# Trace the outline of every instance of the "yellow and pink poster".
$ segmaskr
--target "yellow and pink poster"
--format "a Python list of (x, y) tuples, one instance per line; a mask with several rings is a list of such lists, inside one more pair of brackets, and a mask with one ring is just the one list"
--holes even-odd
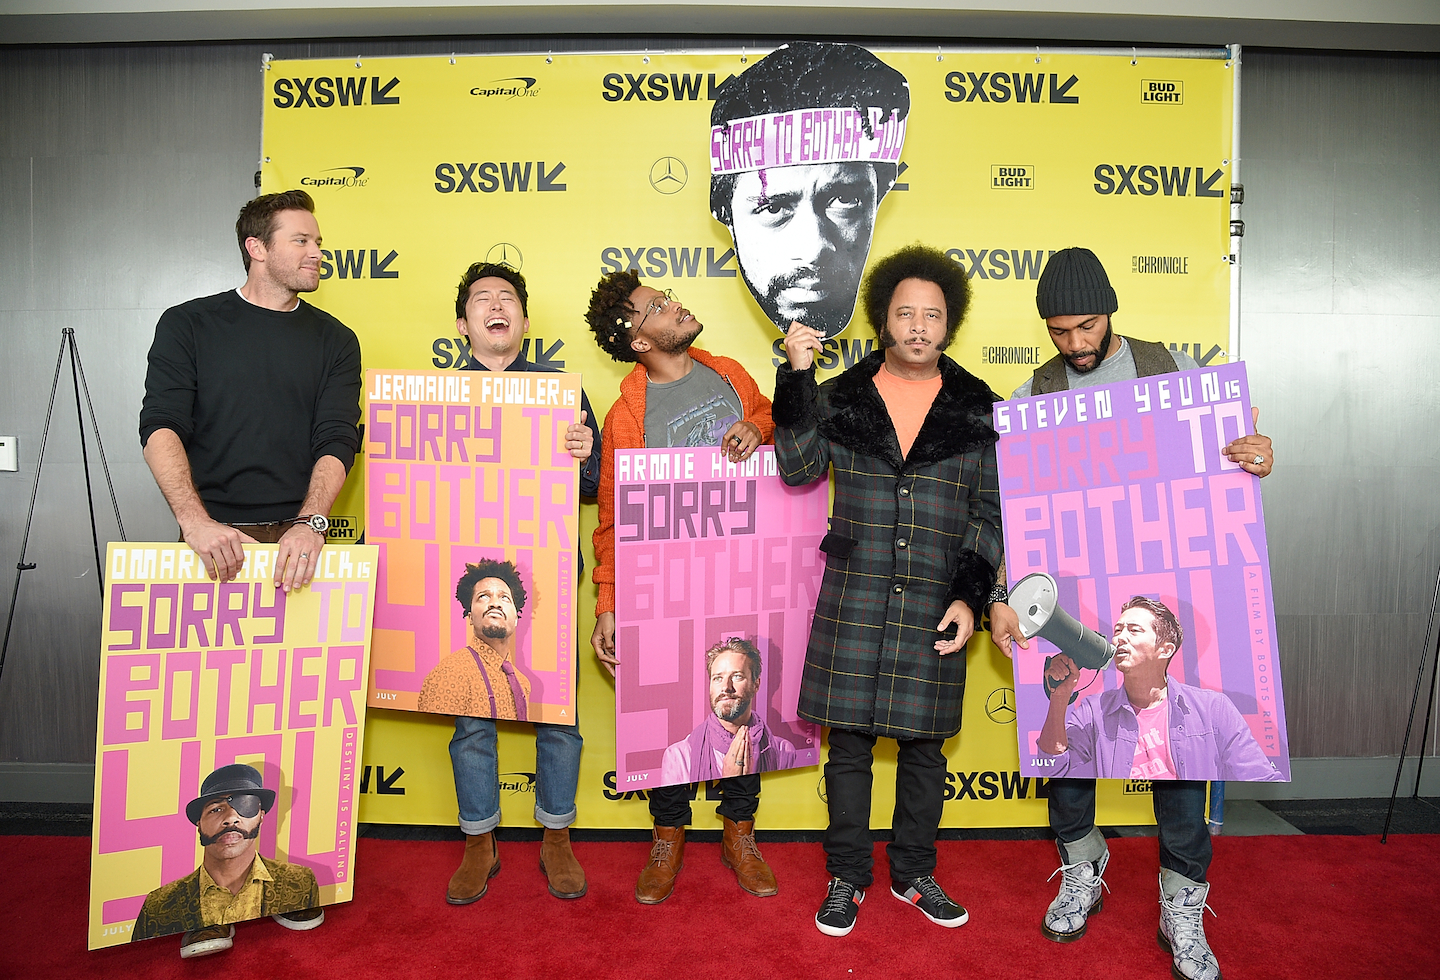
[(575, 717), (575, 593), (579, 564), (579, 477), (577, 461), (565, 449), (566, 428), (581, 419), (581, 376), (541, 372), (371, 371), (366, 373), (366, 539), (380, 548), (370, 700), (371, 706), (444, 714), (572, 724)]
[(266, 879), (236, 897), (248, 910), (237, 917), (300, 912), (350, 900), (376, 561), (374, 546), (325, 546), (311, 586), (288, 593), (273, 586), (276, 545), (245, 545), (245, 563), (234, 582), (212, 582), (194, 552), (183, 543), (110, 543), (107, 554), (101, 657), (88, 941), (91, 949), (201, 928), (222, 921), (201, 897), (210, 882), (224, 885), (232, 876)]

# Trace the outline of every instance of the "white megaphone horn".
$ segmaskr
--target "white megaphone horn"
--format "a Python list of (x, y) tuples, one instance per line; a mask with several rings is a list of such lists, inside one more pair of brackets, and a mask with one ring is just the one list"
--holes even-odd
[[(1039, 636), (1049, 641), (1080, 668), (1099, 670), (1109, 663), (1116, 653), (1116, 647), (1103, 636), (1080, 623), (1058, 604), (1058, 585), (1048, 573), (1027, 574), (1010, 590), (1008, 603), (1017, 614), (1022, 632), (1027, 639)], [(1048, 676), (1046, 680), (1046, 696), (1053, 693)]]

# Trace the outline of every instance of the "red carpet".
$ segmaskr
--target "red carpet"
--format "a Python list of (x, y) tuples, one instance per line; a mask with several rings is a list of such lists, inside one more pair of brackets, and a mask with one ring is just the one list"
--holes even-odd
[[(660, 907), (639, 907), (631, 892), (649, 847), (642, 843), (578, 843), (575, 848), (591, 882), (588, 896), (570, 903), (549, 897), (537, 866), (539, 843), (501, 843), (502, 870), (484, 899), (466, 908), (445, 905), (442, 891), (461, 854), (461, 844), (359, 840), (355, 901), (327, 908), (325, 924), (313, 933), (293, 934), (269, 920), (241, 924), (231, 952), (188, 962), (180, 960), (176, 936), (88, 953), (84, 943), (89, 841), (83, 838), (0, 836), (5, 896), (0, 941), (0, 978), (159, 978), (225, 975), (262, 978), (537, 978), (650, 980), (791, 978), (845, 980), (868, 978), (1167, 978), (1170, 960), (1157, 945), (1156, 840), (1143, 838), (1112, 839), (1107, 903), (1082, 941), (1064, 946), (1043, 940), (1037, 923), (1055, 888), (1045, 882), (1057, 860), (1048, 842), (941, 842), (938, 879), (972, 914), (966, 927), (942, 930), (890, 896), (885, 884), (870, 891), (854, 932), (844, 939), (825, 938), (812, 925), (826, 881), (820, 844), (765, 844), (762, 849), (780, 879), (781, 895), (764, 900), (745, 895), (719, 863), (719, 844), (691, 844), (676, 893)], [(1217, 839), (1207, 931), (1227, 978), (1419, 978), (1440, 976), (1440, 934), (1433, 917), (1440, 890), (1440, 836), (1393, 836), (1383, 847), (1375, 837), (1291, 836)], [(882, 848), (877, 848), (877, 879), (887, 882)]]

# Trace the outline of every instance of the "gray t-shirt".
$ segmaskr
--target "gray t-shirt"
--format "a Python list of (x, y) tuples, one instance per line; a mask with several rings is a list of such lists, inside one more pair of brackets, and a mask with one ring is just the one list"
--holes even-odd
[[(1068, 384), (1071, 389), (1093, 386), (1134, 379), (1138, 377), (1133, 355), (1127, 340), (1122, 336), (1120, 349), (1091, 372), (1085, 373), (1078, 372), (1067, 362), (1065, 366)], [(1195, 369), (1200, 366), (1191, 355), (1178, 350), (1169, 350), (1179, 370)], [(1029, 397), (1032, 393), (1033, 374), (1011, 394), (1011, 399)]]
[(645, 425), (646, 447), (654, 448), (719, 446), (724, 433), (744, 416), (738, 394), (715, 370), (692, 360), (692, 370), (680, 380), (661, 384), (647, 382)]

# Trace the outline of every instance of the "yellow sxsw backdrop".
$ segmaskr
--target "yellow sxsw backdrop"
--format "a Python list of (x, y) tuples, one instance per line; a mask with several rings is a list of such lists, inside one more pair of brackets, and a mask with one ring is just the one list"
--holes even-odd
[[(530, 288), (530, 355), (583, 374), (591, 402), (603, 417), (627, 368), (600, 355), (582, 319), (590, 291), (605, 269), (637, 266), (653, 285), (673, 288), (706, 327), (698, 345), (735, 358), (769, 391), (778, 336), (738, 277), (729, 232), (709, 215), (708, 143), (711, 88), (755, 61), (732, 53), (388, 58), (269, 62), (264, 75), (263, 192), (304, 186), (315, 198), (327, 256), (321, 288), (310, 299), (357, 331), (368, 369), (431, 369), (456, 367), (455, 288), (466, 266), (487, 257), (520, 265)], [(1053, 351), (1034, 306), (1035, 279), (1049, 252), (1082, 244), (1102, 257), (1120, 298), (1117, 330), (1186, 348), (1203, 362), (1226, 355), (1229, 308), (1229, 208), (1233, 75), (1227, 61), (1053, 53), (877, 52), (908, 78), (912, 101), (899, 184), (879, 205), (871, 256), (917, 241), (944, 249), (971, 272), (974, 304), (949, 354), (1005, 396)], [(1009, 663), (982, 637), (972, 643), (963, 733), (947, 744), (956, 798), (946, 804), (944, 826), (1042, 825), (1046, 808), (1031, 782), (1020, 800), (1015, 725), (991, 721), (985, 707), (1012, 684)], [(370, 708), (360, 818), (371, 822), (450, 823), (456, 818), (446, 719)], [(643, 799), (607, 799), (606, 777), (614, 768), (613, 681), (582, 648), (593, 624), (593, 585), (581, 585), (579, 711), (585, 742), (578, 801), (580, 827), (644, 827), (649, 820)], [(816, 828), (826, 823), (819, 769), (766, 775), (760, 822), (766, 828)], [(499, 746), (504, 820), (508, 825), (532, 825), (534, 749), (525, 725), (503, 725)], [(1149, 795), (1127, 783), (1101, 783), (1101, 822), (1149, 822)], [(822, 365), (821, 377), (837, 374), (875, 335), (858, 317)], [(887, 826), (893, 790), (893, 750), (877, 760), (875, 824)], [(357, 466), (333, 511), (363, 528), (363, 485)], [(595, 506), (581, 506), (582, 548), (589, 568)], [(696, 822), (705, 827), (712, 809), (701, 787)], [(1015, 172), (1020, 186), (996, 186), (996, 176)]]

